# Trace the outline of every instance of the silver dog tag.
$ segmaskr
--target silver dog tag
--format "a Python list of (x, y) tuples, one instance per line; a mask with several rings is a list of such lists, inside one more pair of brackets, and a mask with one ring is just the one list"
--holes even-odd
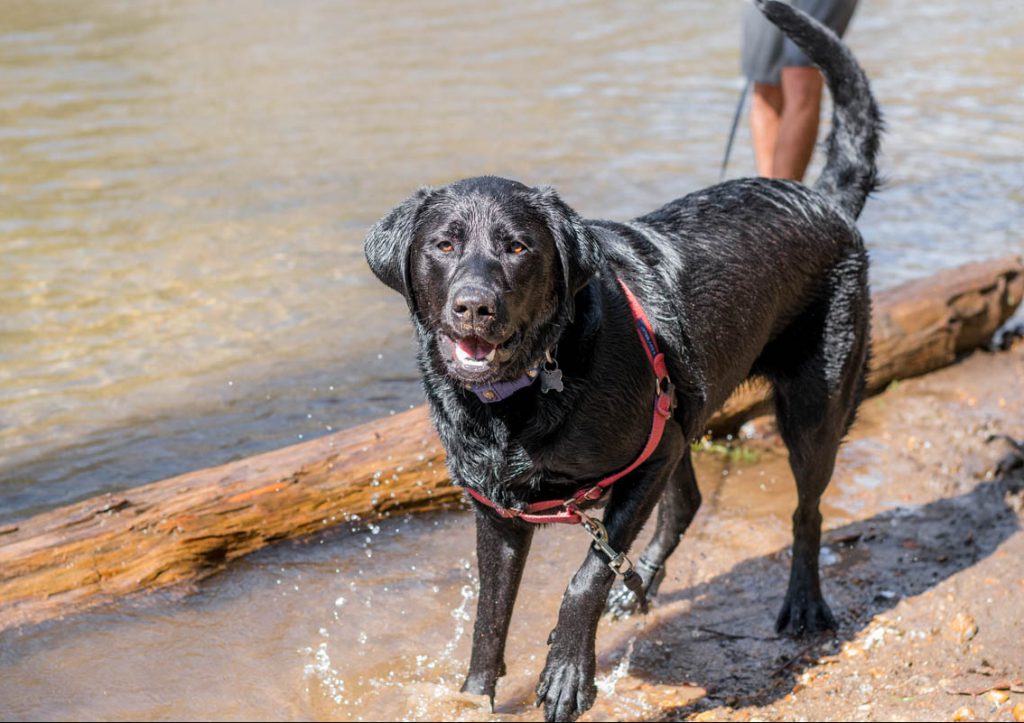
[(540, 372), (541, 389), (542, 393), (546, 393), (550, 391), (562, 392), (564, 388), (562, 380), (562, 372), (555, 364), (549, 369), (546, 363), (542, 368)]

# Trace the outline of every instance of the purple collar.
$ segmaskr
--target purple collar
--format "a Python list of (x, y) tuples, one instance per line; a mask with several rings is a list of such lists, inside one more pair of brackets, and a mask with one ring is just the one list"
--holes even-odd
[(512, 381), (472, 385), (468, 387), (478, 398), (483, 403), (488, 404), (503, 401), (515, 393), (533, 384), (539, 375), (539, 368), (534, 368), (527, 371), (525, 375)]

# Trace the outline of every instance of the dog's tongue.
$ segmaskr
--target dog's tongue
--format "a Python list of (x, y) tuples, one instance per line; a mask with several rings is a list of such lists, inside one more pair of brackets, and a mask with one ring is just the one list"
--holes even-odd
[(479, 362), (490, 360), (496, 347), (488, 342), (478, 337), (473, 336), (456, 340), (456, 345), (458, 356), (471, 360)]

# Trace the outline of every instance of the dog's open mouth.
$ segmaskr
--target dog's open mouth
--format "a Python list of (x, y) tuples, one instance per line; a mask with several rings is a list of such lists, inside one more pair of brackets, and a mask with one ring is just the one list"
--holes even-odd
[(515, 334), (501, 341), (491, 341), (480, 336), (473, 335), (461, 337), (451, 336), (444, 334), (441, 338), (441, 350), (443, 355), (450, 360), (450, 366), (456, 375), (470, 381), (478, 382), (495, 377), (500, 374), (499, 370), (512, 354), (519, 337)]
[(471, 370), (478, 370), (488, 367), (495, 359), (498, 345), (491, 343), (480, 337), (471, 336), (453, 340), (453, 351), (455, 360), (464, 367)]

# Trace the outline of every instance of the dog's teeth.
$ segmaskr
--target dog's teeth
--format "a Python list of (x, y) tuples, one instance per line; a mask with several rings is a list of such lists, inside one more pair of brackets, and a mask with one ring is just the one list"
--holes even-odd
[(496, 353), (496, 347), (495, 347), (486, 355), (485, 359), (488, 363), (494, 360)]

